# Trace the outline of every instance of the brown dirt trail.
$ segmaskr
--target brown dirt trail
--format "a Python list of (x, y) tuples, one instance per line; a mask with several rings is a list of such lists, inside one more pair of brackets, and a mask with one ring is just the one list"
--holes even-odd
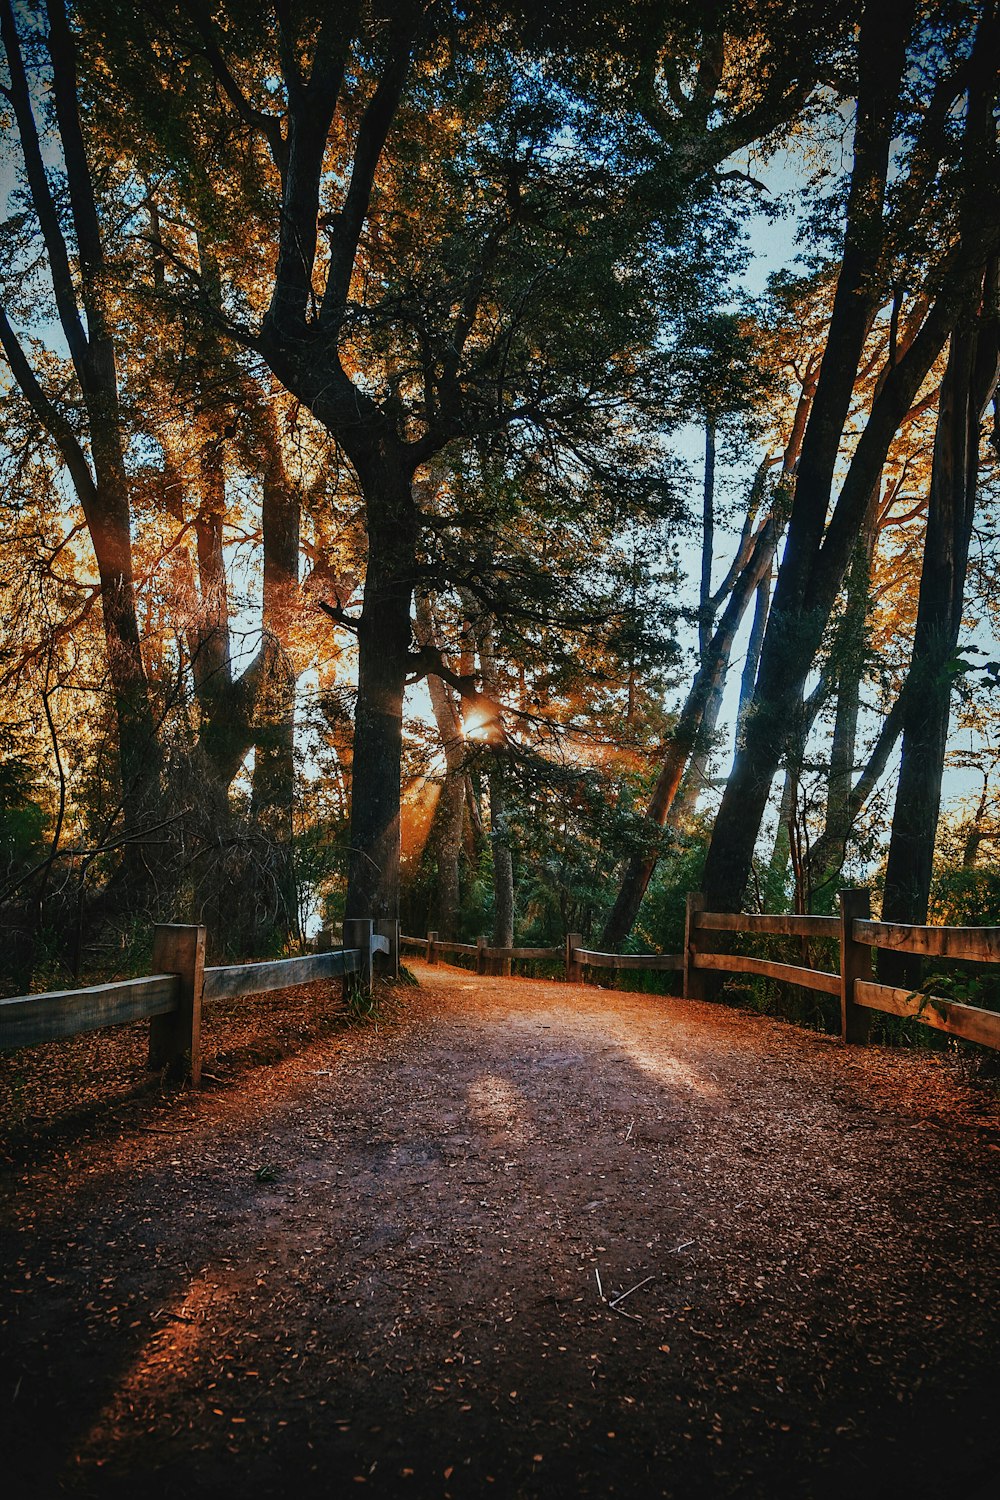
[(422, 987), (403, 990), (391, 1023), (315, 1036), (293, 1054), (202, 1094), (144, 1095), (74, 1127), (36, 1120), (11, 1137), (4, 1173), (0, 1420), (8, 1495), (280, 1495), (746, 1497), (986, 1497), (997, 1479), (999, 1115), (995, 1097), (966, 1084), (944, 1056), (864, 1049), (726, 1008), (538, 981), (495, 979), (415, 964)]

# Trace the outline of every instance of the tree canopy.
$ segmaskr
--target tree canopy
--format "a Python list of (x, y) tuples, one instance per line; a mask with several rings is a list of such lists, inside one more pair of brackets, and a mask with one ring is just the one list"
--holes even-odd
[[(985, 428), (997, 377), (997, 10), (985, 0), (906, 5), (658, 0), (618, 8), (585, 4), (543, 17), (535, 6), (432, 3), (274, 5), (0, 0), (6, 203), (0, 267), (0, 466), (7, 533), (0, 681), (4, 910), (14, 988), (129, 943), (141, 917), (204, 919), (220, 952), (281, 952), (343, 916), (397, 916), (450, 933), (561, 937), (568, 930), (671, 945), (684, 889), (701, 883), (710, 906), (824, 906), (851, 861), (875, 878), (887, 853), (886, 909), (919, 922), (935, 898), (935, 838), (967, 822), (970, 870), (989, 848), (995, 673), (973, 719), (961, 686), (996, 653), (989, 588), (995, 456)], [(976, 808), (940, 811), (958, 734)], [(890, 840), (880, 841), (875, 810), (899, 770)], [(784, 237), (764, 291), (755, 266)]]

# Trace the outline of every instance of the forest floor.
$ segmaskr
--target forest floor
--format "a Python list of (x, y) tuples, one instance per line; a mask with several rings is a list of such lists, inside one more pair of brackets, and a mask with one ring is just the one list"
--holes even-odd
[(0, 1457), (6, 1495), (242, 1497), (360, 1494), (425, 1497), (833, 1497), (993, 1497), (1000, 1465), (999, 1099), (942, 1054), (842, 1047), (837, 1040), (724, 1007), (413, 964), (421, 985), (388, 993), (380, 1022), (349, 1028), (329, 1016), (337, 998), (322, 986), (209, 1011), (209, 1082), (199, 1095), (143, 1081), (143, 1027), (124, 1028), (0, 1060), (3, 1267), (0, 1291)]

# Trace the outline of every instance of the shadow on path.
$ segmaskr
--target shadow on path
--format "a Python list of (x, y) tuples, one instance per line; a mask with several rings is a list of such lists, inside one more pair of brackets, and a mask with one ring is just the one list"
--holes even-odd
[(994, 1110), (961, 1085), (941, 1057), (844, 1048), (830, 1039), (719, 1007), (415, 965), (422, 988), (402, 992), (402, 1019), (314, 1045), (216, 1095), (190, 1096), (118, 1136), (61, 1148), (5, 1182), (1, 1440), (15, 1495), (337, 1495), (348, 1485), (376, 1495), (773, 1497), (986, 1496), (1000, 1457), (995, 1438), (998, 1244)]

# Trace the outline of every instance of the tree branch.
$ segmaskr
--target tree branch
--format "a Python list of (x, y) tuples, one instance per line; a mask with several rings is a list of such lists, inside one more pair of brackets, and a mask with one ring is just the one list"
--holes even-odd
[(203, 54), (211, 67), (218, 83), (243, 122), (264, 137), (284, 185), (288, 162), (288, 146), (283, 134), (281, 120), (276, 116), (255, 107), (241, 88), (226, 60), (217, 41), (207, 13), (203, 6), (190, 0), (182, 0), (183, 7), (191, 23), (203, 41)]
[(320, 318), (321, 323), (339, 322), (346, 302), (362, 229), (369, 210), (375, 175), (388, 133), (398, 108), (409, 67), (419, 14), (415, 6), (404, 5), (394, 15), (386, 65), (373, 95), (363, 113), (356, 141), (350, 182), (342, 209), (331, 226), (330, 259)]
[(11, 74), (10, 98), (18, 129), (30, 193), (47, 252), (59, 319), (76, 369), (82, 381), (86, 374), (89, 348), (78, 305), (66, 243), (59, 222), (59, 217), (44, 165), (37, 126), (32, 109), (26, 74), (11, 0), (0, 0), (0, 30)]

